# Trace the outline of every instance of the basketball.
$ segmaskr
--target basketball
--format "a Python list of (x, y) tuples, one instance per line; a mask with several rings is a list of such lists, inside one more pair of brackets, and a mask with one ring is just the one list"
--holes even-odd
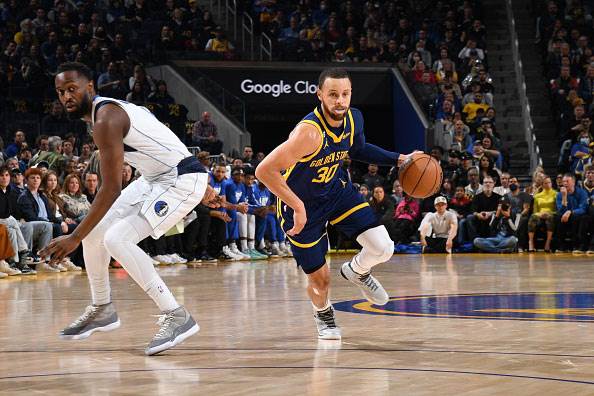
[(432, 156), (422, 153), (415, 154), (402, 164), (399, 170), (399, 179), (404, 192), (415, 198), (426, 198), (433, 195), (439, 191), (442, 181), (443, 173), (439, 164)]

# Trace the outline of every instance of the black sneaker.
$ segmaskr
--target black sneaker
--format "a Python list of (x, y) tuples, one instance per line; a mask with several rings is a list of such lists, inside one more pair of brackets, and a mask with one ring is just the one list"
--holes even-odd
[(219, 256), (218, 259), (220, 261), (235, 261), (235, 259), (227, 254), (222, 252)]
[(21, 266), (20, 263), (17, 267), (21, 272), (22, 275), (34, 275), (38, 272), (31, 268), (26, 264), (22, 264)]
[(200, 260), (200, 262), (210, 263), (215, 262), (217, 262), (217, 259), (209, 255), (208, 253), (204, 252), (196, 259)]
[(21, 266), (25, 265), (30, 262), (31, 262), (30, 253), (30, 251), (26, 250), (22, 250), (24, 251), (18, 252), (19, 257), (19, 261), (18, 265)]

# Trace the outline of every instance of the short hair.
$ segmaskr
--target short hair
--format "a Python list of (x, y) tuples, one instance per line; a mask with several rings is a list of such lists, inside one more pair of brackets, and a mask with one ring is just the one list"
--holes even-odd
[(64, 62), (58, 66), (56, 75), (62, 73), (70, 71), (74, 71), (88, 80), (93, 80), (93, 73), (91, 69), (86, 65), (82, 63), (78, 62)]
[(436, 150), (437, 150), (443, 155), (445, 152), (444, 148), (438, 145), (436, 145), (431, 148), (431, 151)]
[(590, 164), (588, 165), (584, 168), (584, 172), (594, 171), (594, 164)]
[(489, 179), (493, 182), (495, 182), (494, 178), (492, 176), (486, 175), (488, 176), (484, 176), (483, 180), (483, 184), (485, 180)]
[(5, 165), (1, 166), (0, 167), (0, 175), (4, 174), (5, 172), (10, 174), (11, 170)]
[(564, 179), (565, 177), (569, 177), (573, 179), (574, 181), (576, 180), (576, 176), (574, 174), (570, 173), (567, 173), (563, 174)]
[(244, 174), (245, 173), (243, 167), (236, 166), (232, 168), (231, 173), (232, 175), (237, 172), (240, 172), (240, 174)]
[(38, 175), (41, 179), (43, 176), (43, 171), (39, 168), (31, 168), (27, 169), (24, 176), (25, 176), (25, 179), (27, 179), (32, 175)]
[(319, 77), (318, 82), (318, 88), (321, 89), (326, 79), (330, 78), (335, 79), (341, 79), (346, 78), (352, 83), (351, 77), (350, 76), (346, 69), (342, 68), (329, 68), (322, 71)]
[(52, 136), (48, 138), (48, 145), (49, 151), (55, 151), (61, 144), (62, 146), (62, 139), (58, 136)]
[(97, 172), (91, 171), (89, 171), (85, 173), (85, 179), (86, 181), (86, 177), (89, 175), (94, 175), (98, 177), (99, 179), (99, 174)]

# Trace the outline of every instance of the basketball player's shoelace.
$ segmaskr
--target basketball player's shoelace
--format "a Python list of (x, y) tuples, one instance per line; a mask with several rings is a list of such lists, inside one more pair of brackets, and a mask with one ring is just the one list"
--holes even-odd
[(84, 313), (72, 323), (71, 323), (69, 327), (75, 327), (91, 319), (92, 319), (99, 313), (100, 307), (99, 307), (92, 305), (88, 305), (90, 306), (87, 306)]
[(329, 328), (336, 328), (334, 313), (333, 309), (331, 307), (324, 311), (318, 311), (317, 313), (318, 319), (319, 319), (325, 323)]
[(157, 324), (160, 328), (156, 335), (155, 334), (155, 338), (162, 338), (166, 336), (167, 336), (167, 331), (174, 319), (174, 315), (171, 313), (166, 313), (164, 314), (159, 315), (155, 315), (153, 316), (158, 317)]
[(371, 272), (368, 272), (368, 273), (359, 277), (359, 280), (369, 288), (373, 291), (377, 291), (378, 287), (372, 276), (371, 278)]

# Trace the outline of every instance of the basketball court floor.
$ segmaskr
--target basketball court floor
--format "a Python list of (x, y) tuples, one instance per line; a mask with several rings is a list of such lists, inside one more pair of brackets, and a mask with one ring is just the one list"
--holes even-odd
[(349, 256), (332, 255), (332, 297), (343, 332), (343, 341), (317, 341), (310, 304), (304, 291), (305, 277), (290, 258), (263, 262), (222, 264), (191, 269), (179, 266), (158, 269), (180, 302), (187, 306), (201, 325), (201, 331), (174, 349), (153, 357), (144, 357), (143, 348), (157, 330), (154, 305), (122, 269), (111, 272), (113, 296), (123, 327), (111, 333), (97, 333), (83, 341), (61, 341), (56, 334), (80, 314), (88, 302), (88, 285), (84, 274), (70, 272), (0, 280), (0, 394), (22, 395), (366, 395), (594, 395), (594, 259), (584, 256), (536, 254), (528, 255), (467, 255), (441, 256), (397, 255), (374, 271), (393, 298), (385, 307), (372, 306), (361, 300), (360, 291), (338, 276), (338, 268)]

